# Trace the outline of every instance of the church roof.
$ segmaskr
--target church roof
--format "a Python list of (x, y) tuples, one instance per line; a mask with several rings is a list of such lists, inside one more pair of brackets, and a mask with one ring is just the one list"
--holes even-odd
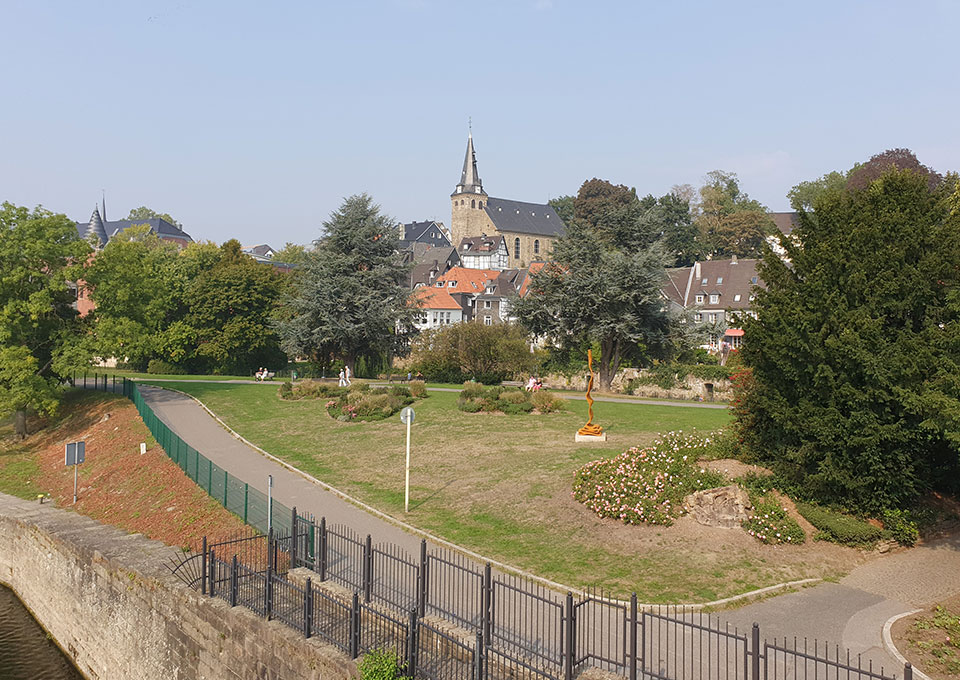
[(181, 239), (189, 242), (193, 239), (184, 231), (161, 218), (157, 218), (137, 220), (126, 220), (104, 221), (100, 218), (99, 210), (96, 208), (89, 223), (75, 223), (79, 237), (85, 239), (92, 233), (96, 235), (101, 246), (105, 245), (109, 240), (132, 226), (147, 225), (151, 232), (162, 238), (168, 238)]
[(519, 233), (557, 237), (565, 235), (565, 226), (552, 206), (548, 204), (539, 204), (489, 197), (484, 209), (499, 232)]
[(476, 155), (474, 149), (472, 138), (472, 132), (468, 136), (468, 140), (464, 163), (460, 181), (457, 187), (456, 193), (466, 193), (483, 194), (482, 181), (479, 176), (477, 166)]

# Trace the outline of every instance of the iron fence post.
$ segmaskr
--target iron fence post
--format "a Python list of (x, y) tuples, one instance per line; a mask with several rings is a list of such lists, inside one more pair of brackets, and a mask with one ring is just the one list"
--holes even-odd
[(425, 539), (422, 539), (420, 549), (420, 566), (418, 576), (418, 613), (421, 617), (425, 616), (425, 611), (427, 599), (428, 585), (427, 545)]
[(417, 608), (411, 609), (408, 621), (407, 655), (406, 664), (404, 675), (412, 678), (416, 676), (418, 642), (417, 638), (418, 634), (418, 619)]
[(305, 584), (304, 615), (304, 638), (310, 638), (312, 634), (313, 599), (312, 588), (312, 579), (308, 577)]
[(360, 612), (359, 593), (355, 591), (353, 594), (352, 601), (350, 621), (350, 652), (351, 658), (355, 659), (359, 656), (360, 620)]
[(372, 588), (372, 539), (370, 534), (367, 534), (364, 546), (363, 558), (362, 583), (365, 603), (371, 602)]
[(203, 595), (207, 595), (207, 538), (205, 535), (202, 539), (201, 566), (201, 591)]
[(227, 503), (228, 496), (229, 474), (226, 469), (224, 472), (224, 480), (223, 503), (224, 508), (228, 508), (228, 501)]
[(291, 511), (291, 533), (290, 556), (290, 562), (291, 568), (297, 568), (297, 544), (298, 540), (297, 523), (297, 510), (295, 505)]
[(474, 657), (473, 680), (483, 680), (484, 657), (483, 654), (484, 651), (482, 633), (477, 631), (475, 640)]
[(637, 680), (637, 625), (638, 603), (637, 596), (634, 591), (631, 596), (630, 611), (630, 635), (629, 639), (630, 649), (629, 680)]
[(231, 570), (231, 581), (230, 586), (231, 590), (230, 595), (230, 601), (231, 607), (237, 606), (238, 596), (238, 560), (236, 554), (234, 554), (232, 559)]
[(904, 667), (904, 680), (913, 680), (913, 668), (911, 662), (907, 661)]
[(210, 550), (209, 571), (210, 571), (209, 578), (209, 593), (212, 598), (216, 595), (216, 562), (215, 551), (212, 547)]
[(248, 522), (248, 510), (249, 488), (249, 484), (245, 482), (244, 487), (244, 506), (243, 515), (244, 523), (247, 524)]
[(751, 660), (751, 680), (760, 680), (760, 652), (759, 648), (760, 642), (760, 633), (758, 623), (753, 623), (751, 634), (751, 651), (752, 655)]
[(274, 540), (273, 529), (268, 530), (267, 561), (267, 566), (265, 586), (265, 619), (270, 620), (272, 612), (273, 582), (273, 573), (275, 566), (274, 557)]
[(482, 624), (483, 644), (485, 648), (491, 647), (491, 615), (492, 593), (492, 569), (489, 562), (485, 564), (482, 591)]
[(327, 536), (326, 521), (325, 517), (322, 516), (320, 526), (320, 558), (319, 573), (321, 582), (326, 580), (327, 560)]
[(568, 591), (565, 602), (564, 641), (564, 676), (565, 680), (573, 680), (574, 672), (575, 656), (573, 648), (575, 636), (574, 627), (574, 602), (572, 592)]

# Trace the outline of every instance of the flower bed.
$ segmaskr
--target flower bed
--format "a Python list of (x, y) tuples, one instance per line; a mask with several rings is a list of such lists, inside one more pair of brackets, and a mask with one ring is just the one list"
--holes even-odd
[(419, 399), (427, 398), (426, 390), (422, 382), (412, 382), (407, 386), (392, 386), (371, 389), (368, 383), (355, 383), (348, 388), (315, 381), (305, 381), (292, 386), (288, 383), (281, 384), (280, 395), (282, 399), (311, 399), (326, 398), (325, 408), (330, 416), (341, 422), (381, 420), (392, 416), (405, 406)]
[(547, 392), (529, 392), (516, 388), (507, 388), (499, 386), (487, 387), (479, 383), (465, 383), (457, 402), (459, 410), (470, 413), (485, 412), (500, 412), (511, 415), (516, 415), (535, 412), (548, 413), (563, 410), (565, 400)]
[(754, 508), (751, 517), (742, 524), (743, 528), (752, 536), (765, 543), (774, 545), (783, 543), (794, 544), (803, 544), (806, 539), (806, 534), (794, 518), (788, 514), (787, 508), (783, 507), (776, 496), (772, 492), (758, 498), (752, 499)]
[(709, 437), (670, 432), (646, 448), (634, 447), (612, 458), (593, 461), (576, 470), (572, 496), (602, 517), (618, 519), (628, 524), (650, 524), (669, 525), (683, 513), (682, 502), (684, 497), (695, 491), (721, 486), (726, 482), (722, 474), (701, 468), (696, 461), (709, 447), (711, 442)]

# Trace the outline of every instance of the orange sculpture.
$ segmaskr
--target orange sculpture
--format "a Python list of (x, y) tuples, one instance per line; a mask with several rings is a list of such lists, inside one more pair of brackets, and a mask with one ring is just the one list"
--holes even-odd
[(588, 349), (588, 368), (590, 372), (586, 394), (586, 400), (588, 404), (588, 421), (583, 427), (579, 429), (577, 434), (587, 436), (603, 436), (602, 428), (599, 425), (592, 423), (593, 417), (593, 405), (594, 401), (591, 396), (591, 392), (594, 381), (594, 373), (592, 367), (592, 350)]

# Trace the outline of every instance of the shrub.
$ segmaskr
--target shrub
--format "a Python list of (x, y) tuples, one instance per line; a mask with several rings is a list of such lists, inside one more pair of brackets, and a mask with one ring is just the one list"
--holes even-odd
[(414, 381), (409, 384), (409, 389), (411, 396), (417, 399), (427, 398), (427, 392), (424, 381)]
[(771, 490), (775, 488), (773, 482), (775, 478), (771, 475), (764, 475), (753, 472), (748, 473), (734, 480), (739, 486), (746, 490), (750, 494), (751, 498), (761, 498), (767, 495)]
[(341, 387), (340, 397), (329, 400), (326, 404), (326, 408), (329, 415), (339, 421), (364, 420), (380, 420), (388, 418), (398, 412), (402, 407), (415, 401), (414, 397), (405, 388), (401, 393), (392, 388), (382, 388), (348, 391)]
[(346, 393), (348, 389), (331, 384), (319, 381), (309, 380), (304, 380), (293, 385), (293, 394), (292, 398), (297, 399), (309, 398), (308, 399), (322, 398), (339, 397)]
[(742, 526), (750, 535), (767, 544), (779, 544), (783, 543), (800, 544), (805, 542), (806, 536), (799, 524), (790, 516), (774, 494), (769, 493), (754, 500), (754, 508), (750, 518), (743, 522)]
[(633, 447), (613, 458), (596, 460), (576, 470), (572, 496), (602, 517), (617, 518), (629, 524), (640, 524), (644, 523), (670, 525), (674, 518), (682, 514), (682, 499), (694, 491), (721, 486), (726, 482), (720, 473), (701, 468), (695, 461), (709, 445), (709, 438), (670, 432), (646, 448)]
[(533, 406), (531, 402), (527, 401), (519, 403), (513, 403), (500, 400), (498, 404), (498, 410), (508, 415), (519, 415), (529, 413), (533, 410)]
[(147, 373), (158, 375), (168, 374), (173, 375), (182, 375), (188, 372), (183, 368), (166, 361), (158, 359), (153, 359), (148, 362)]
[(364, 656), (357, 665), (361, 680), (403, 680), (405, 676), (403, 674), (404, 668), (393, 653), (385, 650), (373, 649)]
[(407, 387), (403, 386), (391, 386), (389, 389), (389, 393), (394, 396), (399, 397), (408, 397), (412, 396), (411, 390)]
[(805, 503), (797, 503), (797, 511), (819, 531), (814, 537), (817, 540), (823, 540), (847, 545), (860, 546), (872, 544), (882, 537), (882, 530), (862, 520), (818, 505)]
[(463, 388), (460, 393), (460, 398), (465, 399), (480, 397), (484, 390), (484, 385), (480, 383), (474, 383), (468, 382), (463, 384)]
[(349, 392), (355, 392), (360, 393), (369, 391), (371, 389), (369, 383), (353, 382), (349, 387)]
[(279, 395), (281, 399), (289, 400), (293, 398), (293, 386), (289, 381), (285, 381), (280, 384), (279, 390)]
[(483, 405), (480, 399), (473, 398), (464, 400), (462, 398), (458, 403), (458, 408), (462, 411), (469, 413), (476, 413), (481, 411)]
[(884, 527), (897, 542), (906, 546), (911, 546), (915, 544), (919, 537), (919, 529), (915, 520), (909, 512), (896, 509), (884, 511), (882, 518)]
[(499, 399), (504, 402), (511, 404), (522, 404), (530, 402), (530, 395), (527, 393), (520, 390), (511, 390), (509, 391), (505, 391), (500, 395)]
[(560, 411), (565, 409), (566, 400), (549, 392), (541, 391), (531, 394), (531, 402), (536, 410), (542, 413), (548, 413)]

